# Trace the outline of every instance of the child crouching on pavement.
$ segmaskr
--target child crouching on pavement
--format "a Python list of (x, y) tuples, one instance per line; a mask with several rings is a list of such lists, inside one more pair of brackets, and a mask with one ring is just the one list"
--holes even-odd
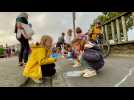
[(98, 46), (88, 41), (79, 39), (74, 39), (72, 42), (72, 46), (78, 50), (80, 50), (81, 54), (79, 55), (81, 55), (80, 60), (81, 65), (86, 68), (84, 69), (86, 70), (81, 71), (81, 75), (84, 77), (91, 77), (96, 75), (97, 74), (96, 72), (104, 66), (104, 61), (101, 51)]
[(45, 36), (42, 36), (40, 43), (40, 44), (32, 46), (32, 51), (28, 59), (28, 61), (25, 66), (23, 73), (24, 76), (28, 78), (31, 78), (34, 82), (38, 83), (42, 83), (42, 78), (46, 76), (51, 76), (55, 74), (56, 73), (55, 66), (56, 59), (52, 58), (50, 58), (51, 52), (50, 47), (51, 49), (52, 43), (53, 41), (51, 37), (47, 35), (43, 35)]

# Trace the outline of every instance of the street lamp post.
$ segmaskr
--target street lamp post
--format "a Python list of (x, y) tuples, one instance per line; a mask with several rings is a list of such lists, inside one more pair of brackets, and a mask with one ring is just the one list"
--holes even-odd
[(73, 19), (73, 26), (74, 34), (74, 38), (76, 38), (75, 25), (76, 16), (75, 12), (72, 13)]

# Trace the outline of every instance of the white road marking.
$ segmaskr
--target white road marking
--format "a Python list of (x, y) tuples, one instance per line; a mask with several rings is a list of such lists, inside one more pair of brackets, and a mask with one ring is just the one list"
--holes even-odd
[(129, 73), (119, 82), (117, 84), (116, 83), (114, 87), (118, 87), (123, 83), (124, 83), (129, 76), (131, 76), (134, 69), (134, 68), (130, 68), (132, 69), (129, 69)]

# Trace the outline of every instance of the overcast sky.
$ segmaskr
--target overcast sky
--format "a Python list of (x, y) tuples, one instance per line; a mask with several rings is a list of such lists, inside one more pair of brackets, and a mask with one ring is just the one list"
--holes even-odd
[[(33, 30), (35, 31), (36, 35), (33, 36), (33, 40), (38, 41), (43, 34), (47, 34), (51, 35), (54, 39), (54, 41), (57, 41), (57, 39), (61, 32), (66, 32), (68, 28), (72, 28), (72, 12), (28, 12), (29, 16), (29, 21), (31, 22), (33, 26)], [(4, 43), (8, 43), (10, 45), (18, 42), (15, 37), (14, 28), (16, 16), (19, 16), (17, 15), (21, 12), (0, 12), (0, 42), (6, 44)], [(80, 26), (83, 30), (84, 32), (88, 32), (87, 31), (90, 25), (97, 16), (101, 14), (101, 12), (77, 12), (76, 16), (77, 20), (76, 21), (76, 26)]]
[[(70, 28), (72, 28), (72, 12), (28, 12), (29, 16), (29, 21), (32, 23), (33, 27), (34, 32), (35, 30), (35, 35), (33, 36), (33, 40), (35, 41), (39, 41), (41, 36), (45, 34), (48, 34), (52, 36), (54, 40), (54, 42), (56, 42), (58, 37), (62, 34), (59, 33), (66, 32)], [(18, 43), (18, 40), (17, 42), (16, 37), (14, 31), (15, 20), (18, 15), (21, 12), (0, 12), (0, 44), (4, 44), (5, 45), (6, 43), (10, 45)], [(87, 29), (88, 31), (90, 25), (97, 16), (103, 14), (100, 12), (77, 12), (76, 15), (76, 26), (80, 26), (83, 30), (83, 32), (87, 32)], [(131, 30), (131, 32), (128, 32), (128, 36), (129, 40), (134, 40), (134, 34)]]

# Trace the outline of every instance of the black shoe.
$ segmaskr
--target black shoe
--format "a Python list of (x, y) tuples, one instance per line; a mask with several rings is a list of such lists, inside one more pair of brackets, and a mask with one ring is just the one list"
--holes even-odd
[(23, 66), (24, 64), (23, 63), (19, 63), (18, 66)]

